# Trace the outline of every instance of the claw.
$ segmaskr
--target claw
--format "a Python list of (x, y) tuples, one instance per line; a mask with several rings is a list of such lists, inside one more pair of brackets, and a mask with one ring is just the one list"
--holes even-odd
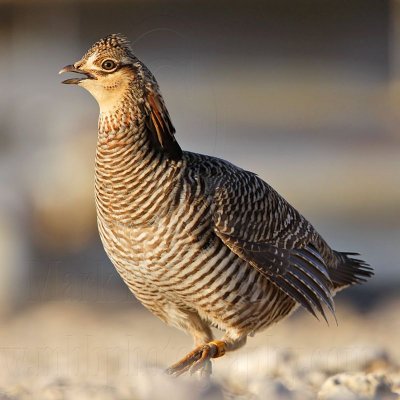
[(223, 356), (225, 353), (225, 344), (223, 341), (215, 340), (196, 348), (179, 361), (166, 370), (166, 373), (170, 375), (179, 376), (186, 372), (193, 374), (199, 371), (202, 376), (210, 376), (212, 372), (211, 358), (217, 358)]

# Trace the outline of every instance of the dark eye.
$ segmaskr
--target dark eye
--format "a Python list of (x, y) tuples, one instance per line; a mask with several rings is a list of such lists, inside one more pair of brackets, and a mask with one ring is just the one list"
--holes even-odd
[(117, 66), (115, 62), (112, 60), (105, 60), (104, 62), (103, 60), (102, 67), (103, 69), (108, 71), (113, 70)]

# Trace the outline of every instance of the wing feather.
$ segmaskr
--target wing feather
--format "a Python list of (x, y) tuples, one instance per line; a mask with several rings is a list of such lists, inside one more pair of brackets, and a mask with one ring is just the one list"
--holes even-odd
[[(238, 174), (230, 176), (219, 183), (215, 191), (213, 204), (214, 214), (214, 229), (216, 233), (227, 246), (240, 257), (245, 260), (295, 301), (299, 303), (313, 315), (317, 317), (317, 312), (327, 321), (324, 306), (335, 316), (335, 311), (332, 296), (332, 284), (327, 267), (322, 256), (313, 245), (317, 233), (309, 223), (268, 185), (255, 175), (241, 170)], [(245, 174), (245, 180), (241, 175)]]

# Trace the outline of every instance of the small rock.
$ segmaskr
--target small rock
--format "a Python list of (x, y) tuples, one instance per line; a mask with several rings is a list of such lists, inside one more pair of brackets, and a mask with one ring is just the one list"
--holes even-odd
[(385, 375), (358, 373), (343, 373), (331, 377), (323, 384), (318, 394), (318, 399), (323, 400), (391, 400), (398, 399), (398, 397), (392, 390), (392, 384)]

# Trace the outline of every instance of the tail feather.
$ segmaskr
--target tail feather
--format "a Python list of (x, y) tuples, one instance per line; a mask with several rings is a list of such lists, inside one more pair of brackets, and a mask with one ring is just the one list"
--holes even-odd
[(349, 256), (359, 256), (359, 253), (341, 252), (335, 252), (339, 259), (339, 263), (337, 267), (329, 269), (329, 274), (332, 281), (335, 289), (355, 284), (359, 284), (367, 281), (367, 279), (374, 275), (373, 269), (365, 261), (351, 257)]

